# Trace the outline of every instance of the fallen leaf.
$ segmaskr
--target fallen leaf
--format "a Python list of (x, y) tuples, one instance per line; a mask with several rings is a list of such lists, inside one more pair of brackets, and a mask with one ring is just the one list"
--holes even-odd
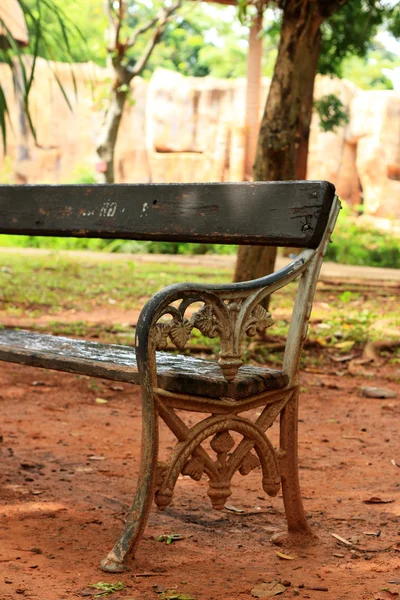
[(279, 558), (287, 560), (293, 560), (297, 557), (290, 556), (279, 551), (275, 551), (275, 553)]
[(329, 358), (335, 362), (347, 362), (353, 359), (355, 355), (353, 354), (347, 354), (349, 355), (345, 355), (339, 356), (329, 355)]
[(88, 460), (95, 461), (103, 461), (107, 459), (103, 456), (97, 456), (91, 455), (93, 456), (88, 456)]
[(286, 591), (286, 587), (274, 579), (273, 581), (269, 582), (265, 582), (258, 585), (254, 587), (251, 591), (251, 595), (256, 598), (269, 597), (273, 597), (282, 593)]
[(394, 579), (396, 580), (391, 580), (387, 582), (390, 584), (400, 584), (400, 579)]
[(381, 534), (381, 530), (379, 530), (375, 532), (370, 532), (364, 531), (363, 534), (368, 536), (372, 536), (379, 537)]
[(368, 398), (376, 398), (381, 399), (396, 398), (398, 394), (392, 390), (386, 388), (372, 387), (361, 387), (361, 395)]
[(374, 496), (370, 498), (362, 501), (364, 502), (362, 503), (371, 504), (382, 504), (393, 503), (394, 501), (394, 499), (383, 499), (377, 496)]
[(31, 493), (34, 495), (40, 495), (44, 493), (44, 491), (42, 490), (33, 490)]
[(180, 534), (163, 534), (157, 537), (157, 541), (164, 542), (168, 545), (172, 544), (174, 541), (178, 541), (184, 539), (185, 537), (184, 535)]
[(396, 460), (395, 459), (391, 459), (391, 464), (396, 467), (399, 467), (400, 469), (400, 464), (396, 462)]
[(99, 397), (95, 399), (96, 404), (100, 404), (105, 405), (103, 404), (108, 404), (108, 400)]
[(332, 537), (333, 537), (338, 541), (347, 546), (353, 546), (353, 544), (348, 540), (344, 538), (337, 534), (333, 533), (331, 533)]
[(28, 471), (39, 471), (44, 468), (44, 465), (43, 464), (25, 461), (20, 463), (21, 468)]
[(236, 513), (240, 513), (239, 514), (246, 512), (242, 509), (238, 508), (233, 505), (229, 504), (226, 504), (225, 507), (226, 510)]
[(348, 340), (334, 344), (334, 347), (340, 349), (349, 350), (353, 347), (355, 342), (350, 340)]
[(93, 598), (100, 598), (113, 593), (124, 589), (124, 583), (120, 581), (113, 583), (103, 582), (99, 582), (96, 584), (89, 584), (87, 588), (92, 588), (97, 591)]
[(356, 436), (352, 436), (342, 435), (342, 437), (343, 439), (356, 440), (362, 443), (366, 443), (365, 442), (362, 438)]
[(124, 387), (123, 387), (119, 385), (111, 385), (110, 388), (111, 390), (116, 391), (124, 391)]
[(319, 586), (315, 585), (317, 586), (305, 586), (305, 588), (303, 589), (317, 591), (322, 591), (326, 592), (329, 591), (329, 588), (325, 586)]
[(173, 590), (167, 590), (160, 595), (162, 596), (159, 596), (160, 600), (196, 600), (193, 596), (176, 592)]
[(374, 600), (393, 600), (399, 597), (399, 593), (397, 592), (392, 592), (388, 590), (384, 589), (375, 594), (374, 596)]
[(95, 589), (85, 588), (79, 592), (79, 595), (83, 597), (92, 597), (98, 594), (98, 590)]

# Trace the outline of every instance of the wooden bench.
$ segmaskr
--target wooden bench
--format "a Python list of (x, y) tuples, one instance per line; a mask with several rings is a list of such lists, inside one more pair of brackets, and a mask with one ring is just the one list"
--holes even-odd
[[(116, 573), (125, 569), (124, 560), (129, 550), (135, 550), (144, 530), (153, 498), (161, 510), (170, 504), (178, 476), (182, 473), (198, 480), (205, 474), (209, 480), (208, 495), (215, 509), (222, 509), (231, 493), (230, 481), (237, 470), (244, 476), (261, 465), (263, 490), (269, 495), (276, 496), (281, 484), (289, 534), (309, 536), (310, 530), (302, 507), (297, 468), (297, 409), (299, 389), (298, 375), (300, 354), (305, 337), (320, 266), (340, 207), (333, 186), (326, 182), (255, 183), (83, 186), (0, 186), (0, 233), (218, 243), (277, 245), (304, 249), (287, 267), (257, 280), (227, 285), (175, 284), (157, 293), (145, 305), (138, 320), (135, 347), (111, 345), (9, 329), (0, 329), (0, 360), (138, 384), (142, 394), (142, 456), (136, 494), (123, 531), (114, 547), (100, 565), (103, 570)], [(274, 323), (262, 305), (264, 298), (295, 280), (299, 282), (282, 367), (276, 370), (242, 365), (241, 338), (255, 335)], [(220, 337), (220, 350), (217, 362), (164, 352), (168, 339), (180, 350), (184, 348), (194, 327), (210, 338)], [(167, 463), (158, 463), (158, 420), (160, 416), (176, 437), (178, 441)], [(175, 409), (202, 412), (206, 417), (191, 427), (187, 426)], [(265, 433), (280, 415), (280, 448), (275, 450)], [(261, 411), (255, 422), (240, 413), (258, 407)], [(201, 445), (209, 437), (212, 452)], [(239, 433), (240, 443), (236, 443), (230, 432)]]

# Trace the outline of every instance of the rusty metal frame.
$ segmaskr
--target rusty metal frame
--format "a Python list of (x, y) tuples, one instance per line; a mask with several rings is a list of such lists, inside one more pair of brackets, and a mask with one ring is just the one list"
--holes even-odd
[[(320, 268), (341, 206), (335, 197), (323, 239), (316, 250), (305, 250), (286, 267), (270, 275), (253, 281), (227, 285), (178, 284), (167, 287), (149, 300), (140, 314), (136, 335), (136, 351), (143, 405), (142, 426), (142, 454), (136, 494), (123, 531), (113, 549), (101, 563), (101, 568), (111, 573), (125, 570), (124, 560), (128, 552), (135, 549), (144, 531), (153, 499), (161, 510), (171, 502), (175, 484), (180, 472), (198, 480), (205, 474), (209, 479), (208, 494), (214, 507), (221, 510), (231, 493), (230, 482), (236, 470), (245, 475), (258, 466), (262, 468), (262, 485), (266, 493), (273, 496), (279, 492), (281, 482), (289, 533), (309, 536), (311, 532), (303, 509), (298, 476), (297, 451), (297, 423), (299, 384), (298, 377), (300, 354), (304, 343)], [(299, 282), (283, 360), (283, 370), (288, 377), (288, 383), (283, 389), (270, 391), (238, 401), (227, 398), (215, 399), (168, 392), (157, 387), (156, 366), (156, 349), (166, 347), (168, 337), (180, 349), (185, 346), (193, 328), (197, 328), (205, 335), (220, 338), (219, 364), (227, 381), (233, 381), (242, 362), (241, 341), (245, 334), (252, 336), (273, 324), (272, 318), (260, 304), (263, 299), (298, 278)], [(160, 416), (177, 438), (177, 443), (167, 463), (158, 463), (158, 424)], [(177, 414), (176, 409), (208, 413), (207, 417), (189, 428)], [(280, 415), (280, 449), (274, 449), (265, 432)], [(239, 414), (258, 405), (264, 407), (255, 423)], [(204, 305), (189, 318), (184, 315), (189, 306), (200, 301)], [(211, 437), (210, 445), (216, 456), (215, 461), (200, 444)], [(239, 433), (243, 438), (236, 447), (229, 430)], [(167, 315), (171, 317), (168, 323), (159, 320)]]

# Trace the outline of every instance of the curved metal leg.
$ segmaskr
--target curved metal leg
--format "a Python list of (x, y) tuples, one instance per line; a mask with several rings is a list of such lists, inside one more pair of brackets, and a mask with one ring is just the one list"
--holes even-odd
[(280, 429), (280, 445), (282, 453), (282, 486), (283, 498), (287, 520), (289, 534), (305, 535), (312, 536), (312, 532), (305, 515), (301, 495), (298, 472), (298, 388), (281, 412)]
[(118, 573), (127, 570), (124, 561), (127, 554), (130, 550), (134, 551), (142, 536), (147, 522), (154, 495), (158, 450), (158, 418), (154, 403), (143, 403), (142, 429), (141, 461), (136, 494), (122, 533), (110, 553), (100, 562), (100, 568), (106, 572)]

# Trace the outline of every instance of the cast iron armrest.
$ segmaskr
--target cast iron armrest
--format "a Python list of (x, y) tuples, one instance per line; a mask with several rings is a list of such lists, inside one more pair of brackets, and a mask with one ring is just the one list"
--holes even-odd
[[(136, 352), (139, 372), (145, 369), (157, 349), (166, 349), (168, 336), (178, 349), (183, 349), (189, 338), (193, 328), (199, 329), (203, 335), (212, 338), (219, 337), (221, 346), (218, 362), (227, 381), (233, 380), (242, 363), (241, 354), (241, 340), (245, 334), (252, 336), (273, 324), (272, 316), (260, 304), (265, 297), (288, 284), (301, 275), (311, 263), (317, 252), (316, 250), (305, 250), (297, 258), (281, 269), (264, 277), (251, 281), (222, 285), (215, 285), (184, 283), (169, 286), (157, 293), (146, 303), (139, 317), (136, 332)], [(203, 307), (188, 318), (184, 317), (187, 308), (195, 302), (203, 302)], [(169, 314), (173, 319), (168, 323), (158, 322), (163, 316)], [(177, 307), (172, 304), (181, 301)]]
[[(307, 249), (285, 267), (264, 277), (251, 281), (221, 285), (214, 285), (183, 283), (169, 286), (154, 295), (146, 304), (141, 312), (136, 329), (136, 350), (138, 370), (142, 377), (155, 379), (155, 348), (166, 348), (168, 336), (178, 349), (183, 349), (194, 326), (210, 338), (220, 337), (219, 364), (227, 381), (233, 380), (242, 363), (241, 352), (241, 340), (245, 334), (252, 336), (273, 324), (271, 316), (260, 304), (263, 299), (300, 276), (300, 280), (292, 314), (283, 362), (283, 370), (288, 373), (290, 384), (297, 382), (300, 353), (307, 334), (308, 322), (320, 269), (341, 206), (339, 200), (335, 197), (321, 242), (315, 250)], [(186, 309), (195, 302), (203, 302), (203, 307), (192, 315), (189, 320), (185, 316)], [(157, 323), (163, 316), (169, 314), (173, 319), (168, 323)], [(177, 301), (181, 301), (178, 307), (172, 305)]]

